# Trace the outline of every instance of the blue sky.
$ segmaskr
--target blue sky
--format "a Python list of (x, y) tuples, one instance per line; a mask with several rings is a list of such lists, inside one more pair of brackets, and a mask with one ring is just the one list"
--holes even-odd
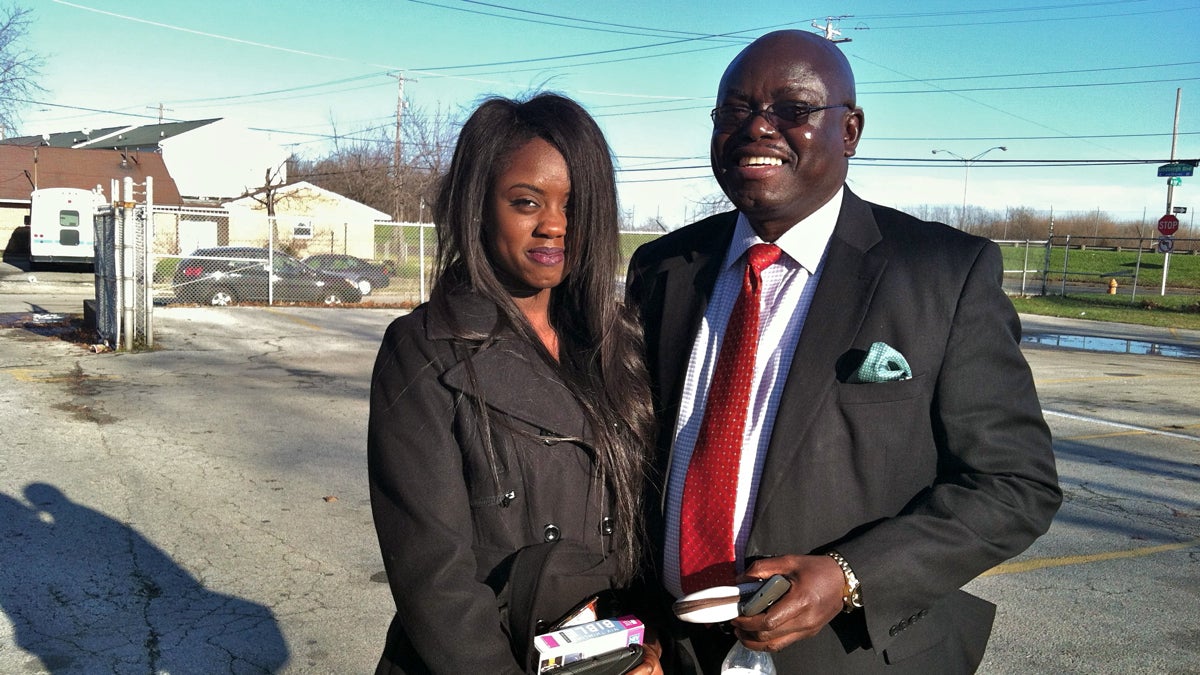
[[(16, 0), (33, 10), (29, 45), (44, 55), (43, 92), (23, 113), (22, 134), (155, 121), (160, 104), (168, 121), (228, 117), (248, 126), (272, 130), (272, 138), (311, 158), (327, 152), (329, 135), (374, 136), (395, 124), (398, 72), (406, 75), (405, 98), (414, 109), (461, 118), (482, 96), (549, 88), (576, 98), (597, 116), (618, 161), (622, 206), (639, 222), (656, 214), (671, 228), (683, 223), (699, 202), (719, 191), (708, 169), (709, 112), (719, 77), (730, 59), (754, 37), (778, 28), (810, 29), (831, 17), (848, 41), (841, 45), (856, 73), (867, 127), (849, 176), (851, 188), (868, 200), (903, 208), (934, 204), (958, 208), (963, 201), (986, 208), (1026, 207), (1058, 213), (1102, 210), (1120, 219), (1156, 221), (1166, 208), (1166, 179), (1156, 177), (1156, 165), (1129, 162), (1169, 158), (1177, 89), (1182, 90), (1176, 157), (1200, 159), (1200, 4), (1192, 0), (1084, 0), (874, 1), (765, 3), (661, 1), (562, 2), (429, 0), (204, 0)], [(1200, 172), (1174, 191), (1174, 206), (1189, 206), (1180, 234), (1185, 237), (1200, 200)], [(983, 158), (967, 167), (953, 155), (967, 159), (998, 145)]]

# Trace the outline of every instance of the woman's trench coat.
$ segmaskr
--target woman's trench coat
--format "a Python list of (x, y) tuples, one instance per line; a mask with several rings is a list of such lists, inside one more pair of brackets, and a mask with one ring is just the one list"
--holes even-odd
[[(377, 535), (397, 611), (389, 629), (378, 673), (520, 673), (528, 667), (523, 652), (537, 619), (555, 619), (587, 595), (609, 586), (611, 526), (606, 509), (611, 499), (594, 477), (589, 426), (573, 394), (530, 342), (501, 327), (497, 339), (479, 348), (454, 338), (448, 321), (424, 305), (391, 323), (381, 344), (372, 379), (368, 441), (370, 494)], [(495, 305), (479, 297), (460, 293), (449, 302), (451, 319), (470, 332), (488, 334), (502, 321)], [(545, 552), (553, 552), (551, 565), (563, 568), (568, 589), (543, 582), (540, 598), (531, 598), (537, 580), (508, 584), (514, 565), (540, 567)], [(490, 457), (481, 432), (491, 433), (495, 457)], [(472, 400), (486, 403), (486, 422)], [(533, 610), (513, 611), (516, 606), (538, 604)]]

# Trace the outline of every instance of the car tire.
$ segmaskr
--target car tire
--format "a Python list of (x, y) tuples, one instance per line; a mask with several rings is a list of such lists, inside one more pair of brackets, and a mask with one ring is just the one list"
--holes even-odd
[(340, 294), (332, 293), (324, 297), (323, 302), (327, 305), (338, 305), (343, 304), (344, 300)]
[(215, 306), (228, 306), (236, 303), (236, 297), (231, 290), (220, 288), (213, 291), (209, 297), (208, 304)]
[(369, 295), (372, 289), (372, 285), (370, 281), (366, 279), (360, 279), (356, 284), (356, 285), (363, 296)]

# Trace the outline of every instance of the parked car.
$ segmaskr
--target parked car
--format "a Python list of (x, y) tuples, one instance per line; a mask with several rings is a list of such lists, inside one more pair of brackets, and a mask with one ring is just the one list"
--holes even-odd
[(380, 288), (388, 286), (391, 279), (382, 266), (357, 257), (341, 254), (317, 254), (304, 258), (302, 262), (315, 270), (343, 277), (358, 287), (363, 295), (369, 295), (374, 288)]
[[(273, 300), (288, 302), (322, 302), (332, 304), (361, 301), (362, 294), (356, 286), (340, 276), (316, 271), (289, 255), (277, 251), (271, 256), (266, 248), (227, 246), (198, 249), (182, 260), (175, 271), (172, 284), (176, 297), (182, 302), (196, 302), (222, 306), (244, 301), (268, 301), (268, 291), (273, 291)], [(272, 261), (274, 271), (268, 275), (268, 260)]]

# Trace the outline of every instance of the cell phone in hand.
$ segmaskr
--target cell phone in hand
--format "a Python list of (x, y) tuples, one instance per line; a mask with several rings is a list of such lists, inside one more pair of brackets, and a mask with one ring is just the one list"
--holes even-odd
[(790, 589), (791, 584), (784, 576), (776, 574), (765, 580), (759, 588), (739, 603), (739, 613), (743, 616), (752, 616), (764, 612)]

